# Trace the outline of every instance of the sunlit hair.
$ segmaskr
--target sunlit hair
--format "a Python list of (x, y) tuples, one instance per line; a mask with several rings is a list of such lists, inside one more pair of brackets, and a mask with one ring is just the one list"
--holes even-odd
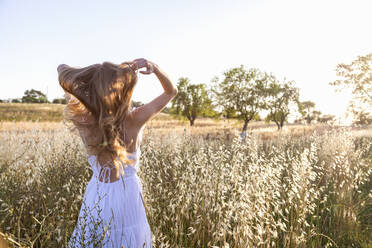
[(131, 63), (123, 63), (119, 65), (108, 62), (100, 64), (95, 64), (82, 68), (74, 68), (65, 65), (59, 72), (59, 83), (65, 91), (68, 103), (64, 111), (65, 119), (72, 121), (74, 125), (79, 131), (83, 130), (86, 136), (90, 136), (101, 137), (100, 141), (95, 144), (89, 144), (90, 149), (94, 151), (99, 162), (103, 153), (109, 154), (113, 163), (118, 168), (119, 164), (118, 157), (123, 163), (133, 165), (134, 160), (128, 159), (125, 145), (123, 140), (124, 120), (131, 108), (132, 101), (131, 100), (134, 87), (137, 82), (137, 76), (133, 68)]

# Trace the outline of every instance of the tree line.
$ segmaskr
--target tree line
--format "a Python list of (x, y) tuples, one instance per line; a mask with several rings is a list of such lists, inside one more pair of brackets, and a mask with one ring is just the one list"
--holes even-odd
[[(55, 98), (51, 103), (48, 99), (46, 95), (42, 92), (38, 90), (32, 89), (28, 90), (26, 90), (23, 97), (19, 99), (11, 99), (11, 101), (9, 102), (16, 103), (46, 103), (63, 104), (67, 104), (67, 102), (66, 98)], [(144, 104), (139, 101), (132, 101), (132, 105), (133, 107), (137, 107), (142, 105)], [(3, 102), (7, 102), (4, 100), (0, 99), (0, 103)]]
[[(212, 79), (212, 86), (207, 89), (206, 84), (191, 84), (189, 79), (184, 77), (180, 78), (177, 84), (178, 94), (172, 101), (172, 106), (169, 111), (170, 113), (183, 116), (189, 120), (191, 126), (193, 126), (197, 117), (215, 117), (236, 118), (244, 121), (242, 132), (245, 132), (250, 121), (255, 120), (261, 120), (259, 113), (263, 112), (267, 113), (264, 119), (267, 122), (273, 121), (280, 130), (287, 121), (288, 117), (291, 112), (297, 111), (301, 114), (302, 118), (295, 120), (298, 122), (304, 121), (308, 124), (315, 120), (322, 122), (330, 122), (334, 121), (335, 115), (322, 115), (320, 111), (315, 108), (315, 103), (311, 101), (306, 101), (300, 102), (299, 97), (299, 90), (295, 85), (294, 81), (279, 80), (272, 74), (267, 73), (255, 68), (246, 69), (243, 65), (224, 72), (221, 79), (216, 77)], [(355, 119), (354, 123), (363, 125), (372, 123), (371, 109), (372, 105), (372, 53), (365, 56), (360, 56), (350, 64), (339, 64), (336, 69), (337, 75), (339, 79), (329, 84), (341, 88), (352, 88), (353, 92), (353, 98), (349, 105), (348, 109)]]
[(279, 130), (282, 128), (292, 108), (302, 109), (299, 99), (299, 89), (295, 87), (293, 81), (279, 81), (274, 75), (263, 72), (256, 68), (246, 69), (242, 66), (233, 68), (224, 73), (222, 79), (215, 77), (212, 81), (212, 86), (207, 90), (205, 84), (190, 84), (189, 78), (180, 78), (177, 85), (178, 90), (178, 94), (172, 101), (171, 113), (185, 116), (190, 122), (191, 127), (197, 116), (236, 118), (244, 121), (242, 132), (246, 132), (249, 121), (260, 119), (259, 114), (263, 109), (269, 112), (264, 120), (275, 122)]

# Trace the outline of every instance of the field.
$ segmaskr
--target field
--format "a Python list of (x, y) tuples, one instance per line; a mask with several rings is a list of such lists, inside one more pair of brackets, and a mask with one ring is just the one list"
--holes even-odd
[[(372, 128), (351, 129), (342, 127), (289, 125), (279, 133), (274, 125), (253, 122), (245, 140), (239, 138), (240, 121), (196, 120), (195, 127), (189, 127), (187, 122), (171, 118), (167, 115), (161, 114), (146, 125), (142, 146), (141, 168), (139, 175), (142, 180), (147, 214), (153, 234), (153, 247), (372, 247)], [(47, 113), (41, 123), (20, 120), (36, 120), (38, 111), (16, 109), (1, 109), (0, 116), (10, 116), (19, 122), (0, 121), (0, 234), (7, 239), (10, 247), (65, 247), (74, 227), (87, 183), (92, 175), (81, 139), (69, 131), (65, 123), (48, 119)], [(60, 112), (57, 105), (45, 111)], [(24, 114), (22, 118), (13, 114), (18, 111)], [(31, 111), (33, 118), (27, 119)]]
[(63, 112), (64, 105), (60, 104), (42, 104), (20, 103), (0, 103), (0, 120), (3, 121), (44, 121), (59, 122), (63, 120), (62, 112)]

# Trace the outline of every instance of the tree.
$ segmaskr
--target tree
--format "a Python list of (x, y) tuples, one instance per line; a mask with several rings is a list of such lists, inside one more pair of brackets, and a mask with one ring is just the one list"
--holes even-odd
[(212, 92), (211, 97), (212, 101), (214, 105), (218, 110), (218, 116), (221, 117), (221, 116), (228, 119), (234, 118), (238, 118), (235, 106), (226, 102), (223, 101), (222, 93), (219, 90), (219, 79), (218, 77), (214, 77), (211, 81), (212, 83), (212, 87), (210, 88), (210, 92)]
[(195, 120), (198, 116), (211, 114), (212, 110), (211, 99), (209, 98), (204, 84), (190, 84), (190, 80), (187, 78), (180, 78), (177, 85), (178, 93), (172, 101), (171, 113), (184, 116), (189, 120), (191, 126), (193, 126)]
[(237, 118), (237, 113), (235, 112), (237, 112), (235, 108), (227, 106), (223, 108), (222, 114), (225, 118), (229, 119), (233, 118)]
[[(349, 64), (339, 64), (336, 68), (336, 75), (341, 78), (329, 84), (335, 86), (336, 86), (338, 90), (348, 88), (352, 90), (353, 98), (348, 107), (358, 116), (359, 110), (363, 112), (360, 108), (360, 106), (365, 105), (369, 110), (372, 106), (372, 53), (371, 53), (364, 56), (360, 56)], [(360, 109), (357, 111), (358, 107)]]
[(319, 117), (318, 120), (318, 121), (322, 123), (333, 124), (335, 120), (335, 116), (333, 115), (327, 114), (329, 115), (324, 115)]
[(162, 111), (161, 112), (166, 114), (170, 114), (170, 108), (168, 107), (164, 107)]
[(294, 81), (279, 83), (276, 79), (270, 83), (268, 91), (268, 95), (267, 107), (270, 112), (269, 113), (266, 118), (266, 121), (274, 121), (278, 128), (278, 130), (282, 129), (283, 125), (291, 111), (291, 107), (297, 107), (300, 111), (299, 94), (299, 89), (293, 86)]
[(57, 104), (67, 104), (67, 100), (64, 98), (55, 98), (52, 102), (52, 103)]
[(372, 115), (369, 113), (365, 111), (362, 110), (355, 113), (354, 114), (355, 119), (353, 123), (353, 124), (358, 125), (367, 125), (372, 124)]
[(316, 110), (315, 109), (315, 103), (311, 101), (303, 101), (305, 102), (301, 102), (299, 106), (300, 106), (300, 112), (302, 115), (307, 124), (311, 124), (312, 121), (317, 119), (321, 114), (321, 112)]
[(24, 92), (24, 96), (22, 98), (22, 102), (25, 103), (48, 103), (47, 96), (40, 91), (32, 89), (31, 90), (27, 90)]
[(141, 101), (132, 101), (132, 107), (135, 107), (136, 108), (141, 106), (144, 105)]
[(258, 117), (258, 112), (266, 107), (265, 103), (266, 91), (268, 83), (272, 78), (272, 76), (262, 72), (255, 68), (246, 70), (242, 64), (240, 67), (233, 68), (224, 73), (224, 78), (220, 83), (216, 77), (212, 82), (216, 83), (213, 89), (214, 95), (218, 105), (222, 107), (224, 115), (228, 118), (234, 116), (245, 121), (242, 129), (242, 133), (245, 133), (249, 122)]

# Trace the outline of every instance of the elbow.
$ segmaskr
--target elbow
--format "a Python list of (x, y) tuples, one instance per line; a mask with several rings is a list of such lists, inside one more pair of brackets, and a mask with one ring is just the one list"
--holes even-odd
[(173, 92), (173, 96), (176, 96), (178, 93), (178, 89), (176, 88), (174, 88)]
[(166, 92), (166, 94), (172, 96), (172, 98), (176, 96), (178, 93), (178, 92), (177, 88), (175, 88), (170, 92)]

